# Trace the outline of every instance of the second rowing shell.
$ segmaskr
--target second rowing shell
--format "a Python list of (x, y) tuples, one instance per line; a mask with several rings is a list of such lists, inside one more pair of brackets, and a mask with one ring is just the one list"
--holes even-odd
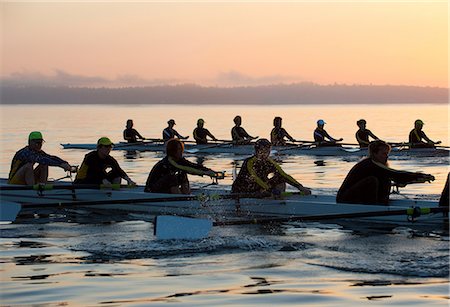
[[(272, 154), (297, 155), (328, 156), (363, 156), (367, 155), (367, 149), (362, 149), (354, 147), (326, 147), (304, 146), (274, 146), (272, 149)], [(222, 144), (211, 144), (201, 145), (185, 144), (185, 153), (212, 154), (221, 154), (252, 155), (254, 152), (254, 145), (234, 145), (227, 143)], [(392, 148), (391, 155), (435, 157), (438, 156), (442, 157), (449, 156), (450, 151), (445, 149), (423, 148), (412, 149)], [(156, 144), (154, 143), (117, 143), (112, 150), (141, 151), (165, 152), (165, 145), (161, 143)], [(97, 144), (75, 144), (67, 143), (62, 145), (64, 149), (72, 149), (95, 150)]]

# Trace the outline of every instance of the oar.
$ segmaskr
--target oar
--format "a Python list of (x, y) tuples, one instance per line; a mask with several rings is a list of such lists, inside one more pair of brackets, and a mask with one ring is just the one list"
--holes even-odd
[[(404, 142), (387, 142), (393, 147), (409, 147), (411, 148), (412, 143)], [(434, 147), (437, 148), (442, 148), (449, 149), (450, 147), (450, 146), (440, 145), (435, 144)], [(419, 149), (420, 149), (420, 147), (416, 148)], [(411, 149), (415, 149), (414, 147)], [(427, 148), (426, 146), (425, 148)], [(432, 148), (431, 146), (430, 148)]]
[[(235, 194), (227, 194), (223, 195), (215, 194), (207, 195), (203, 194), (197, 195), (170, 195), (159, 197), (155, 195), (144, 198), (128, 199), (122, 199), (108, 200), (108, 199), (93, 201), (74, 201), (42, 203), (21, 203), (17, 202), (14, 204), (20, 204), (22, 208), (65, 208), (84, 207), (101, 205), (124, 204), (152, 203), (159, 202), (195, 201), (202, 201), (227, 199), (255, 198), (268, 196), (270, 194), (252, 193), (239, 193)], [(14, 221), (19, 211), (17, 213), (12, 219), (9, 214), (3, 215), (4, 212), (10, 212), (7, 210), (10, 202), (1, 201), (0, 204), (0, 221)], [(284, 192), (280, 194), (282, 196), (303, 195), (302, 192)], [(150, 192), (149, 195), (153, 195)]]
[(195, 153), (200, 152), (204, 150), (208, 150), (209, 149), (232, 144), (232, 141), (227, 141), (229, 142), (224, 142), (217, 144), (216, 144), (209, 146), (205, 146), (201, 148), (194, 148), (185, 150), (185, 152), (190, 153)]
[(123, 188), (135, 188), (139, 186), (133, 185), (109, 184), (65, 184), (67, 185), (59, 184), (36, 184), (34, 185), (16, 185), (0, 186), (0, 191), (28, 190), (44, 191), (53, 190), (63, 190), (86, 189), (112, 189), (117, 190)]
[(22, 206), (18, 203), (17, 202), (3, 201), (2, 199), (1, 203), (0, 214), (0, 222), (11, 222), (15, 220), (20, 211)]
[(203, 219), (187, 217), (171, 216), (157, 216), (154, 225), (154, 233), (157, 239), (184, 239), (193, 240), (203, 238), (207, 236), (213, 226), (247, 225), (252, 224), (263, 224), (287, 222), (300, 221), (314, 221), (368, 217), (405, 215), (416, 218), (421, 215), (449, 212), (449, 207), (439, 207), (427, 208), (413, 207), (413, 208), (394, 210), (378, 211), (360, 212), (356, 213), (330, 214), (302, 216), (263, 218), (260, 219), (256, 218), (249, 220), (213, 221), (207, 219)]

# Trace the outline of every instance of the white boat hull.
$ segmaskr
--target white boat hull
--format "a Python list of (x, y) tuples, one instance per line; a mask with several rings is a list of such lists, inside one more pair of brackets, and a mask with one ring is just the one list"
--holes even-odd
[[(266, 199), (244, 198), (238, 200), (234, 199), (218, 199), (220, 195), (226, 195), (224, 191), (211, 191), (209, 196), (205, 197), (201, 201), (194, 197), (190, 200), (170, 200), (181, 196), (179, 195), (144, 193), (142, 187), (131, 190), (124, 189), (118, 190), (104, 190), (84, 189), (72, 191), (68, 190), (55, 190), (45, 191), (40, 194), (36, 191), (31, 190), (9, 191), (2, 190), (0, 195), (2, 207), (10, 202), (22, 204), (23, 211), (28, 214), (51, 209), (73, 209), (86, 208), (107, 211), (119, 211), (125, 213), (140, 213), (153, 216), (160, 215), (170, 215), (207, 217), (217, 220), (246, 220), (258, 218), (265, 218), (332, 215), (333, 214), (348, 214), (366, 212), (382, 212), (416, 207), (434, 208), (438, 206), (436, 201), (400, 199), (391, 201), (390, 205), (339, 204), (335, 203), (335, 196), (329, 195), (291, 196), (285, 199)], [(362, 220), (408, 226), (423, 225), (437, 225), (444, 221), (443, 213), (420, 216), (415, 223), (408, 221), (407, 215), (383, 216), (357, 219)], [(152, 198), (152, 201), (142, 201)]]
[[(367, 149), (362, 149), (354, 147), (313, 147), (285, 146), (276, 146), (272, 148), (273, 154), (298, 155), (327, 156), (367, 156)], [(252, 155), (254, 152), (254, 145), (234, 145), (226, 143), (221, 145), (213, 144), (199, 145), (185, 144), (185, 153), (212, 154), (221, 154)], [(445, 149), (434, 149), (430, 148), (416, 149), (405, 149), (393, 148), (391, 155), (410, 156), (449, 156), (449, 151)], [(164, 152), (165, 148), (164, 144), (158, 143), (159, 144), (152, 143), (138, 144), (118, 143), (112, 148), (115, 150), (140, 151), (145, 151)], [(92, 150), (96, 149), (96, 144), (61, 144), (64, 149), (77, 149)]]

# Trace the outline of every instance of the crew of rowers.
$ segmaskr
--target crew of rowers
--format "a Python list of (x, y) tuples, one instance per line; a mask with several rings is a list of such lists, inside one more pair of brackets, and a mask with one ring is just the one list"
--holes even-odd
[[(67, 171), (76, 172), (75, 184), (115, 184), (125, 180), (128, 185), (136, 185), (110, 154), (114, 145), (108, 137), (101, 137), (97, 142), (97, 149), (86, 154), (79, 170), (62, 159), (46, 153), (41, 149), (44, 141), (41, 131), (32, 131), (28, 137), (28, 145), (17, 152), (12, 160), (8, 184), (31, 185), (48, 182), (48, 166), (58, 166)], [(388, 204), (391, 182), (401, 185), (431, 181), (435, 179), (433, 175), (395, 170), (388, 166), (388, 158), (391, 147), (387, 142), (380, 140), (365, 127), (366, 122), (362, 120), (357, 122), (360, 129), (356, 134), (358, 140), (368, 143), (368, 157), (359, 162), (350, 170), (337, 194), (336, 201), (342, 203)], [(259, 139), (254, 142), (254, 155), (245, 159), (238, 175), (232, 185), (231, 193), (251, 195), (255, 197), (278, 196), (286, 190), (286, 183), (298, 189), (302, 195), (308, 195), (312, 192), (291, 176), (285, 173), (277, 162), (270, 158), (271, 147), (285, 137), (292, 142), (294, 140), (281, 126), (281, 118), (276, 116), (271, 136), (273, 140)], [(188, 174), (216, 178), (223, 178), (223, 172), (219, 172), (189, 161), (183, 157), (184, 149), (183, 137), (173, 128), (175, 121), (169, 119), (169, 125), (163, 132), (163, 136), (169, 138), (166, 142), (166, 156), (154, 165), (149, 174), (145, 186), (145, 192), (179, 194), (191, 194)], [(255, 138), (249, 135), (241, 126), (241, 119), (238, 115), (234, 120), (236, 125), (232, 130), (233, 139), (242, 144), (247, 144)], [(314, 135), (317, 142), (327, 142), (327, 146), (341, 140), (330, 137), (323, 128), (325, 121), (319, 120)], [(423, 122), (418, 119), (410, 136), (420, 140), (424, 138), (429, 143), (438, 144), (428, 139), (422, 130)], [(199, 119), (194, 135), (204, 140), (207, 136), (216, 139), (211, 133), (203, 127), (204, 121)], [(130, 119), (124, 132), (124, 138), (143, 138), (134, 128)], [(369, 143), (368, 136), (376, 140)], [(446, 187), (447, 198), (448, 200), (448, 187)]]
[[(433, 148), (442, 141), (433, 142), (425, 133), (422, 129), (424, 124), (422, 120), (419, 119), (414, 122), (414, 127), (409, 134), (409, 143), (403, 144), (415, 148)], [(273, 121), (274, 127), (270, 134), (270, 141), (273, 146), (283, 146), (287, 145), (287, 141), (294, 142), (301, 142), (294, 139), (282, 126), (282, 117), (275, 117)], [(313, 133), (314, 140), (314, 144), (319, 147), (334, 146), (342, 146), (338, 142), (344, 141), (342, 137), (338, 139), (331, 137), (324, 128), (326, 122), (321, 119), (317, 121), (317, 126)], [(251, 137), (242, 126), (242, 117), (237, 115), (234, 119), (235, 126), (231, 130), (232, 143), (236, 145), (244, 145), (249, 144), (258, 137)], [(367, 123), (365, 119), (361, 119), (356, 122), (358, 129), (355, 136), (360, 148), (367, 148), (370, 142), (370, 138), (373, 140), (379, 140), (379, 138), (366, 128)], [(204, 127), (205, 121), (200, 118), (197, 122), (197, 126), (193, 132), (193, 136), (197, 144), (208, 144), (208, 137), (213, 141), (219, 141), (209, 130)], [(126, 128), (123, 133), (123, 137), (127, 142), (134, 143), (146, 140), (137, 130), (133, 128), (133, 122), (130, 118), (126, 124)], [(162, 133), (162, 140), (166, 141), (173, 138), (184, 140), (188, 139), (188, 136), (181, 136), (174, 128), (175, 120), (170, 119), (167, 126)]]

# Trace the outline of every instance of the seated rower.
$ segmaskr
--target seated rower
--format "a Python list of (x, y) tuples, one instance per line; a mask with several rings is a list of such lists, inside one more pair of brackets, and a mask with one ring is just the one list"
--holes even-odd
[(135, 143), (139, 141), (143, 141), (145, 138), (142, 136), (140, 134), (137, 130), (133, 128), (133, 120), (129, 119), (128, 119), (126, 124), (126, 128), (123, 132), (123, 138), (129, 143)]
[[(321, 119), (317, 121), (317, 127), (314, 131), (313, 136), (314, 134), (314, 139), (318, 147), (329, 146), (341, 146), (338, 144), (336, 144), (336, 142), (344, 140), (342, 138), (338, 139), (335, 139), (330, 136), (324, 129), (325, 122)], [(326, 137), (329, 140), (325, 140)]]
[(221, 177), (219, 172), (214, 171), (201, 165), (193, 163), (183, 157), (184, 145), (179, 139), (170, 139), (166, 145), (166, 157), (159, 161), (152, 169), (146, 181), (145, 192), (179, 194), (190, 194), (190, 186), (187, 174), (202, 176), (206, 175), (212, 177)]
[(287, 131), (283, 128), (282, 127), (282, 118), (280, 117), (275, 117), (273, 121), (274, 128), (272, 129), (271, 134), (271, 142), (273, 146), (285, 146), (286, 144), (285, 138), (289, 139), (291, 142), (295, 142), (295, 139), (291, 137)]
[[(29, 134), (28, 141), (28, 146), (25, 147), (16, 152), (12, 161), (8, 179), (8, 184), (31, 185), (42, 183), (47, 183), (48, 177), (48, 166), (54, 166), (60, 167), (67, 171), (73, 171), (74, 167), (70, 166), (68, 162), (56, 156), (49, 155), (42, 150), (43, 140), (42, 132), (34, 131)], [(34, 168), (35, 163), (39, 164)]]
[(390, 145), (383, 141), (378, 140), (370, 143), (368, 148), (369, 156), (358, 163), (351, 169), (342, 184), (337, 194), (336, 201), (340, 203), (385, 204), (388, 204), (391, 185), (391, 181), (401, 184), (418, 183), (435, 180), (433, 176), (429, 174), (418, 173), (396, 170), (388, 167), (388, 157), (391, 149)]
[(235, 126), (232, 128), (231, 133), (233, 144), (238, 145), (250, 144), (251, 140), (258, 138), (259, 137), (253, 137), (249, 135), (243, 127), (241, 127), (242, 120), (241, 116), (237, 115), (234, 119)]
[(447, 179), (439, 200), (439, 206), (444, 206), (449, 207), (449, 189), (450, 173), (448, 173)]
[(356, 139), (360, 146), (360, 148), (367, 148), (370, 142), (369, 137), (373, 138), (374, 140), (378, 140), (379, 138), (373, 134), (370, 130), (366, 128), (366, 120), (362, 119), (361, 119), (357, 121), (357, 125), (360, 129), (355, 133)]
[[(422, 120), (419, 119), (415, 121), (414, 125), (414, 129), (410, 131), (409, 138), (410, 148), (435, 148), (435, 145), (441, 143), (441, 141), (439, 141), (435, 142), (428, 138), (422, 129), (424, 124)], [(425, 140), (426, 142), (422, 141)]]
[(123, 169), (119, 165), (116, 159), (109, 155), (114, 144), (106, 137), (101, 137), (97, 143), (97, 150), (91, 152), (85, 155), (85, 157), (75, 179), (74, 183), (79, 184), (120, 184), (122, 179), (126, 180), (128, 185), (135, 185), (134, 181), (130, 179)]
[(208, 142), (207, 136), (209, 136), (212, 140), (217, 141), (217, 140), (214, 135), (212, 135), (208, 129), (204, 128), (204, 120), (200, 118), (197, 122), (197, 128), (195, 128), (193, 132), (193, 136), (196, 141), (197, 144), (207, 144)]
[[(232, 186), (232, 193), (254, 193), (278, 195), (286, 190), (286, 183), (288, 183), (296, 188), (306, 195), (310, 195), (311, 193), (310, 189), (306, 188), (292, 177), (284, 172), (278, 164), (269, 157), (271, 149), (271, 143), (266, 139), (259, 139), (255, 144), (255, 155), (249, 158), (245, 159), (238, 175)], [(270, 175), (273, 175), (270, 179)]]
[(166, 127), (163, 131), (162, 136), (163, 134), (163, 140), (166, 141), (176, 137), (180, 139), (188, 139), (188, 137), (184, 137), (182, 136), (173, 128), (175, 124), (175, 120), (171, 119), (166, 123), (168, 123), (168, 127)]

